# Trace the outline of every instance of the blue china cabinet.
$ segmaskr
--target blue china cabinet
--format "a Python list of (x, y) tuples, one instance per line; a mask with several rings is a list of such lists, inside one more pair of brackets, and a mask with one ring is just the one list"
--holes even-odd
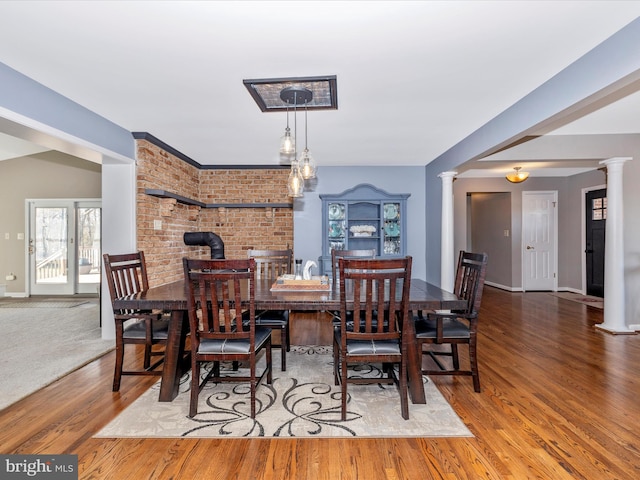
[(406, 255), (406, 203), (410, 194), (392, 194), (369, 184), (360, 184), (341, 193), (335, 194), (323, 194), (319, 196), (322, 202), (322, 255), (320, 259), (322, 273), (331, 276), (331, 250), (376, 249), (376, 257), (383, 258), (400, 257)]

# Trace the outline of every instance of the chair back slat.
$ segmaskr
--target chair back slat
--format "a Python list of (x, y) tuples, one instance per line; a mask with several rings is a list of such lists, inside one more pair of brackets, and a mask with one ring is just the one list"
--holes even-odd
[[(205, 338), (227, 340), (249, 339), (253, 343), (255, 335), (255, 261), (251, 259), (234, 260), (230, 259), (190, 259), (184, 258), (183, 262), (187, 293), (187, 301), (192, 339), (192, 349), (197, 349), (200, 340)], [(245, 330), (242, 326), (241, 316), (243, 308), (249, 311), (249, 328)], [(243, 298), (247, 299), (243, 307)]]
[(247, 253), (248, 258), (254, 258), (256, 265), (256, 279), (275, 279), (282, 275), (291, 273), (292, 258), (293, 254), (292, 249), (278, 250), (263, 250), (249, 249)]
[(355, 259), (374, 259), (376, 256), (376, 249), (357, 249), (343, 250), (331, 249), (332, 265), (332, 284), (334, 291), (338, 282), (339, 271), (338, 266), (338, 258)]

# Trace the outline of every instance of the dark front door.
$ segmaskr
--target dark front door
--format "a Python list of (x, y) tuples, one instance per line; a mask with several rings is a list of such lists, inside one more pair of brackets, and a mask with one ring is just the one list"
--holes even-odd
[(607, 213), (607, 206), (606, 189), (601, 189), (587, 192), (585, 200), (586, 209), (586, 293), (593, 296), (604, 297), (604, 277), (605, 255), (605, 229)]

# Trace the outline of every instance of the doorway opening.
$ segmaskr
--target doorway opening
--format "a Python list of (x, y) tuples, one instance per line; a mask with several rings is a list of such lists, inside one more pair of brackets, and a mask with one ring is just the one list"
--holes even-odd
[(585, 222), (584, 237), (585, 246), (584, 250), (585, 278), (585, 291), (587, 295), (599, 297), (604, 297), (605, 240), (605, 236), (607, 212), (607, 193), (606, 188), (599, 188), (595, 190), (586, 191), (584, 197)]
[(74, 200), (64, 199), (42, 200), (27, 200), (28, 222), (28, 249), (29, 295), (57, 295), (98, 294), (101, 278), (101, 200)]

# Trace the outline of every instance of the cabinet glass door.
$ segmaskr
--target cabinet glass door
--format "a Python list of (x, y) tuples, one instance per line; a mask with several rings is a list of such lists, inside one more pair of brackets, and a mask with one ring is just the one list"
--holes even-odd
[(383, 251), (384, 255), (397, 255), (402, 252), (401, 223), (401, 211), (400, 204), (395, 202), (390, 203), (383, 203), (384, 232), (383, 233)]
[(328, 233), (330, 250), (342, 250), (346, 248), (346, 205), (343, 203), (329, 203), (327, 212), (328, 218)]

